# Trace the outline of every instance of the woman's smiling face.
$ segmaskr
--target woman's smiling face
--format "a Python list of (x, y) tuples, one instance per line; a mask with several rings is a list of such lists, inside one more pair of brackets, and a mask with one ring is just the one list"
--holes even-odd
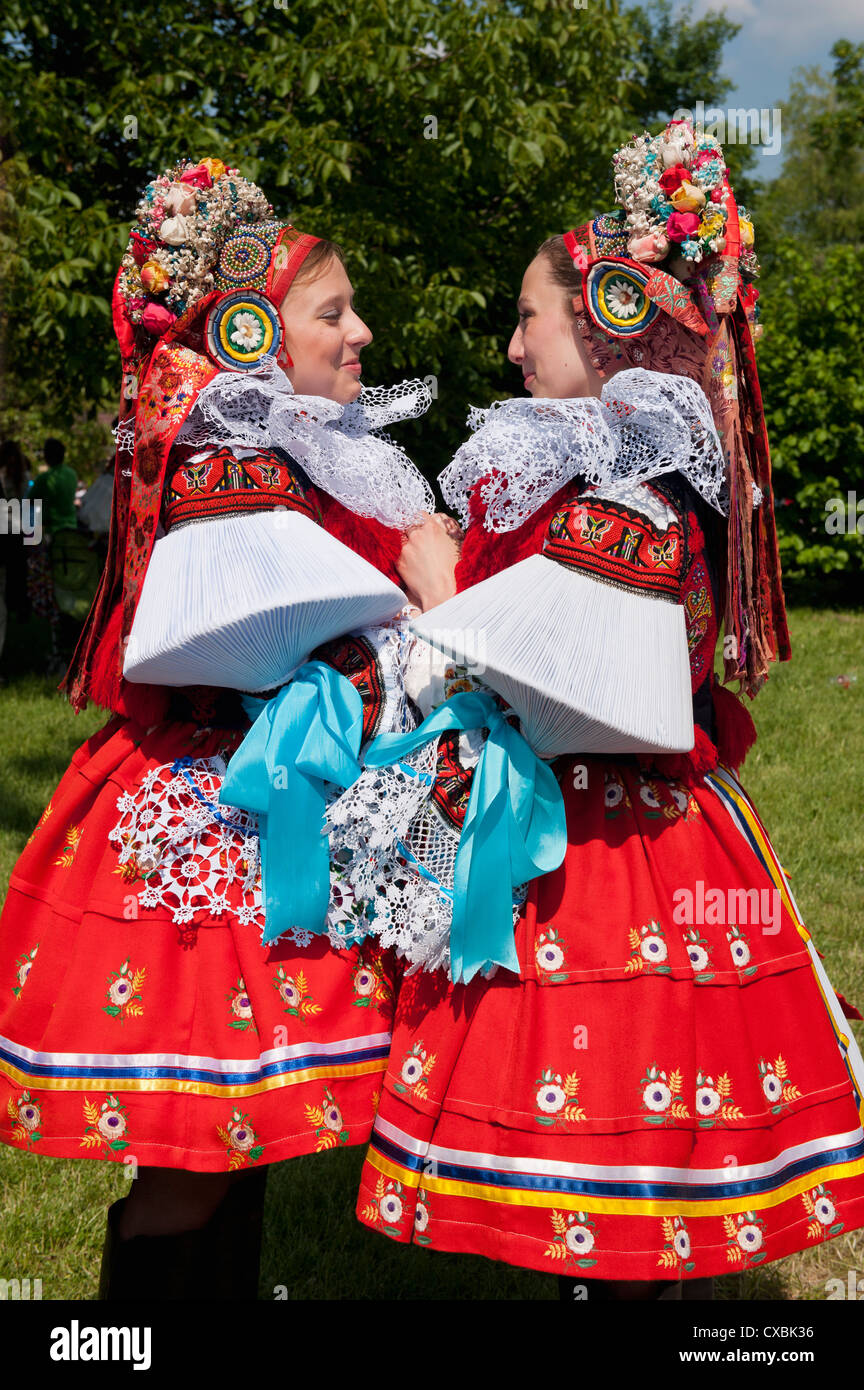
[(526, 388), (532, 396), (557, 399), (600, 395), (602, 383), (588, 356), (573, 315), (582, 310), (581, 298), (568, 299), (568, 292), (555, 282), (548, 259), (538, 254), (526, 269), (518, 302), (519, 321), (508, 348), (509, 360), (521, 368)]
[(356, 399), (361, 389), (359, 353), (372, 339), (372, 332), (353, 310), (353, 290), (344, 266), (334, 254), (323, 270), (307, 280), (302, 277), (290, 287), (279, 308), (284, 328), (284, 349), (292, 358), (293, 366), (282, 365), (297, 394), (319, 396), (346, 404)]

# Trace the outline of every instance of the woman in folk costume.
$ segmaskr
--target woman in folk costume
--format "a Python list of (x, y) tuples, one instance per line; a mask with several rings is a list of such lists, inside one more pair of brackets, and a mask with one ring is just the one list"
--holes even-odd
[(386, 954), (363, 938), (347, 887), (332, 879), (321, 823), (325, 782), (350, 782), (361, 744), (379, 730), (406, 728), (399, 673), (401, 593), (394, 582), (402, 528), (431, 503), (431, 492), (403, 452), (375, 427), (425, 409), (429, 397), (422, 385), (361, 392), (359, 354), (372, 335), (356, 314), (339, 247), (278, 222), (261, 190), (218, 160), (182, 161), (147, 186), (115, 286), (113, 314), (125, 372), (109, 561), (65, 685), (76, 710), (91, 700), (115, 712), (108, 725), (79, 748), (13, 872), (0, 928), (2, 1140), (24, 1152), (135, 1164), (131, 1194), (111, 1209), (102, 1288), (106, 1297), (189, 1297), (197, 1277), (215, 1297), (255, 1297), (265, 1165), (293, 1156), (368, 1140), (388, 1049), (393, 989)]
[[(736, 205), (718, 143), (674, 122), (660, 136), (639, 138), (615, 157), (617, 211), (544, 244), (526, 271), (510, 355), (532, 396), (473, 413), (476, 432), (443, 473), (443, 492), (467, 526), (452, 599), (424, 613), (412, 627), (449, 656), (426, 683), (444, 701), (411, 736), (385, 736), (367, 752), (368, 773), (329, 812), (337, 835), (358, 841), (364, 785), (378, 777), (406, 812), (365, 832), (372, 868), (348, 870), (368, 893), (377, 931), (414, 965), (400, 986), (391, 1057), (358, 1199), (360, 1220), (396, 1240), (486, 1256), (562, 1276), (562, 1296), (574, 1296), (573, 1280), (606, 1299), (711, 1296), (699, 1281), (773, 1260), (864, 1225), (861, 1057), (761, 822), (734, 774), (755, 734), (744, 707), (712, 674), (719, 623), (723, 621), (725, 674), (752, 697), (766, 678), (770, 659), (790, 656), (774, 530), (769, 458), (754, 358), (753, 226)], [(400, 562), (405, 580), (423, 600), (424, 579), (448, 553), (440, 529), (428, 525), (412, 533)], [(554, 762), (532, 765), (512, 726), (512, 712), (535, 753)], [(425, 937), (417, 899), (434, 929)]]

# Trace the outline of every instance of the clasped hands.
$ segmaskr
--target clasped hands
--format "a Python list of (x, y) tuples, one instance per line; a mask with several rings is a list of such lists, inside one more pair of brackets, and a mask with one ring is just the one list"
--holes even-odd
[(403, 531), (403, 546), (396, 564), (406, 595), (413, 606), (424, 612), (453, 596), (456, 592), (455, 569), (464, 535), (460, 526), (453, 518), (441, 513), (429, 514), (421, 511), (416, 522)]

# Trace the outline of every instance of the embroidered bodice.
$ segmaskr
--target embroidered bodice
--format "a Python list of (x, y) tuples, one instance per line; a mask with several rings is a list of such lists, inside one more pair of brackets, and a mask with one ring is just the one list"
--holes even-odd
[(165, 531), (191, 523), (225, 516), (280, 509), (297, 511), (322, 524), (322, 507), (316, 491), (299, 465), (281, 450), (241, 450), (222, 447), (191, 451), (181, 446), (175, 452), (180, 456), (170, 464), (163, 495), (162, 522)]

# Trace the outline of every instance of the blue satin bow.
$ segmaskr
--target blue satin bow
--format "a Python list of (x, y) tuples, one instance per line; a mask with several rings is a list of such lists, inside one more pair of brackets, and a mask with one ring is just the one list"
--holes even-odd
[(229, 763), (219, 798), (221, 803), (239, 807), (258, 816), (261, 849), (262, 893), (265, 916), (264, 944), (270, 944), (291, 927), (317, 934), (325, 933), (330, 893), (329, 839), (321, 833), (325, 804), (324, 784), (331, 781), (346, 789), (361, 773), (358, 757), (362, 738), (363, 700), (349, 680), (317, 659), (300, 666), (289, 684), (267, 701), (244, 696), (244, 707), (254, 722)]
[(441, 732), (487, 727), (488, 736), (474, 771), (470, 797), (455, 863), (452, 923), (450, 937), (451, 972), (454, 982), (468, 983), (485, 964), (495, 963), (517, 972), (519, 967), (513, 936), (512, 889), (517, 885), (558, 868), (566, 851), (566, 822), (562, 792), (550, 767), (537, 757), (521, 734), (507, 721), (491, 694), (477, 691), (457, 693), (427, 717), (418, 729), (408, 734), (382, 734), (371, 743), (363, 762), (373, 768), (396, 762)]

